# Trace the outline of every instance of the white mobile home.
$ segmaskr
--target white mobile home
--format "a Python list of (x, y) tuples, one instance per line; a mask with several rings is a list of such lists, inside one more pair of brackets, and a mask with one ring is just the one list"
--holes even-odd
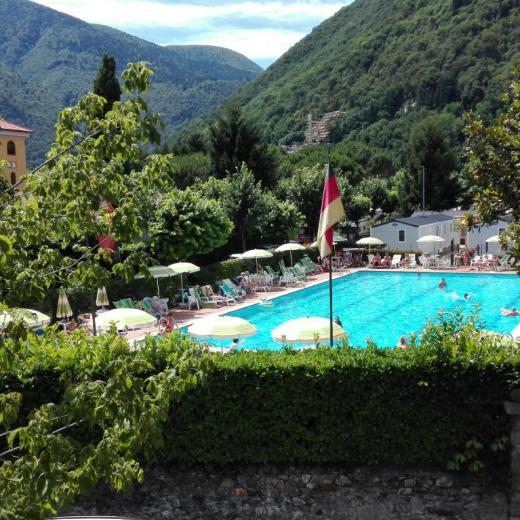
[[(439, 213), (432, 213), (423, 215), (416, 215), (405, 218), (397, 218), (383, 224), (373, 226), (370, 231), (371, 236), (378, 238), (384, 242), (389, 249), (400, 250), (420, 250), (424, 253), (427, 254), (444, 247), (450, 247), (453, 239), (454, 244), (458, 244), (458, 232), (454, 229), (452, 217)], [(417, 240), (426, 235), (437, 235), (445, 239), (444, 243), (424, 243), (418, 244)]]

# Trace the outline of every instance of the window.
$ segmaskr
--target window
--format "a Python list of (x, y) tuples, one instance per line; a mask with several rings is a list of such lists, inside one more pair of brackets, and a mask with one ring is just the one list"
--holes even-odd
[(401, 242), (405, 242), (406, 240), (405, 234), (405, 230), (403, 229), (402, 229), (398, 231), (398, 241)]
[(16, 184), (17, 180), (16, 181), (16, 176), (15, 172), (11, 172), (11, 184), (14, 185)]
[(10, 155), (15, 155), (16, 153), (16, 149), (15, 144), (13, 141), (9, 141), (7, 144), (7, 154)]

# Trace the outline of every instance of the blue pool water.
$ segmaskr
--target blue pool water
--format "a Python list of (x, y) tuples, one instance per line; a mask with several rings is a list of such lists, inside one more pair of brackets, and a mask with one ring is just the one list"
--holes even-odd
[[(380, 347), (395, 346), (401, 335), (420, 332), (430, 318), (435, 318), (439, 309), (447, 311), (459, 308), (468, 314), (475, 310), (477, 303), (486, 329), (509, 334), (519, 321), (519, 317), (505, 317), (500, 314), (500, 307), (520, 309), (520, 277), (516, 275), (424, 273), (419, 275), (415, 272), (388, 272), (360, 272), (334, 280), (334, 315), (338, 315), (349, 336), (349, 343), (354, 346), (365, 346), (367, 335)], [(258, 328), (257, 335), (239, 340), (241, 349), (276, 349), (280, 347), (271, 337), (271, 330), (289, 319), (308, 316), (319, 316), (328, 318), (328, 283), (321, 284), (274, 299), (272, 308), (258, 304), (227, 313), (248, 320)], [(442, 277), (446, 279), (448, 285), (446, 290), (441, 290), (437, 287)], [(463, 298), (465, 293), (471, 293), (470, 301)], [(209, 342), (220, 346), (220, 341)]]

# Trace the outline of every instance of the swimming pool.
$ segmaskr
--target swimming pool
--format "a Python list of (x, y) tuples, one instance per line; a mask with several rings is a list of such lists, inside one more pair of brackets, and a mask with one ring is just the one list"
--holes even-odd
[[(480, 313), (486, 329), (507, 334), (520, 322), (519, 317), (505, 317), (500, 314), (500, 308), (520, 307), (520, 277), (516, 275), (423, 273), (411, 272), (370, 272), (363, 271), (334, 280), (334, 314), (340, 317), (343, 326), (349, 335), (349, 343), (354, 346), (365, 346), (367, 335), (380, 347), (395, 346), (401, 335), (420, 332), (429, 319), (435, 317), (440, 309), (447, 311), (461, 308), (466, 315), (475, 310), (475, 305), (479, 305)], [(328, 317), (328, 283), (322, 283), (293, 293), (281, 296), (273, 300), (274, 305), (270, 307), (257, 304), (226, 314), (243, 318), (254, 324), (258, 330), (257, 334), (240, 340), (240, 349), (277, 349), (281, 346), (271, 338), (271, 331), (283, 322), (297, 317), (314, 316)], [(447, 282), (447, 287), (444, 291), (437, 288), (443, 276)], [(467, 301), (462, 296), (468, 292), (472, 297)], [(221, 346), (216, 340), (213, 344)]]

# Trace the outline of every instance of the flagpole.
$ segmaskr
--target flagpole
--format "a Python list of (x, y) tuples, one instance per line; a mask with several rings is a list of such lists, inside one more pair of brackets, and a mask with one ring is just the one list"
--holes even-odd
[(329, 312), (330, 318), (329, 316), (330, 322), (330, 347), (333, 348), (333, 302), (332, 279), (332, 251), (329, 256)]
[[(333, 247), (331, 247), (331, 252), (329, 255), (329, 314), (330, 336), (330, 347), (333, 348), (333, 302), (332, 267), (332, 261)], [(331, 145), (329, 141), (328, 146), (328, 169), (330, 172), (331, 164)], [(333, 228), (332, 231), (332, 245), (334, 240), (333, 233)]]

